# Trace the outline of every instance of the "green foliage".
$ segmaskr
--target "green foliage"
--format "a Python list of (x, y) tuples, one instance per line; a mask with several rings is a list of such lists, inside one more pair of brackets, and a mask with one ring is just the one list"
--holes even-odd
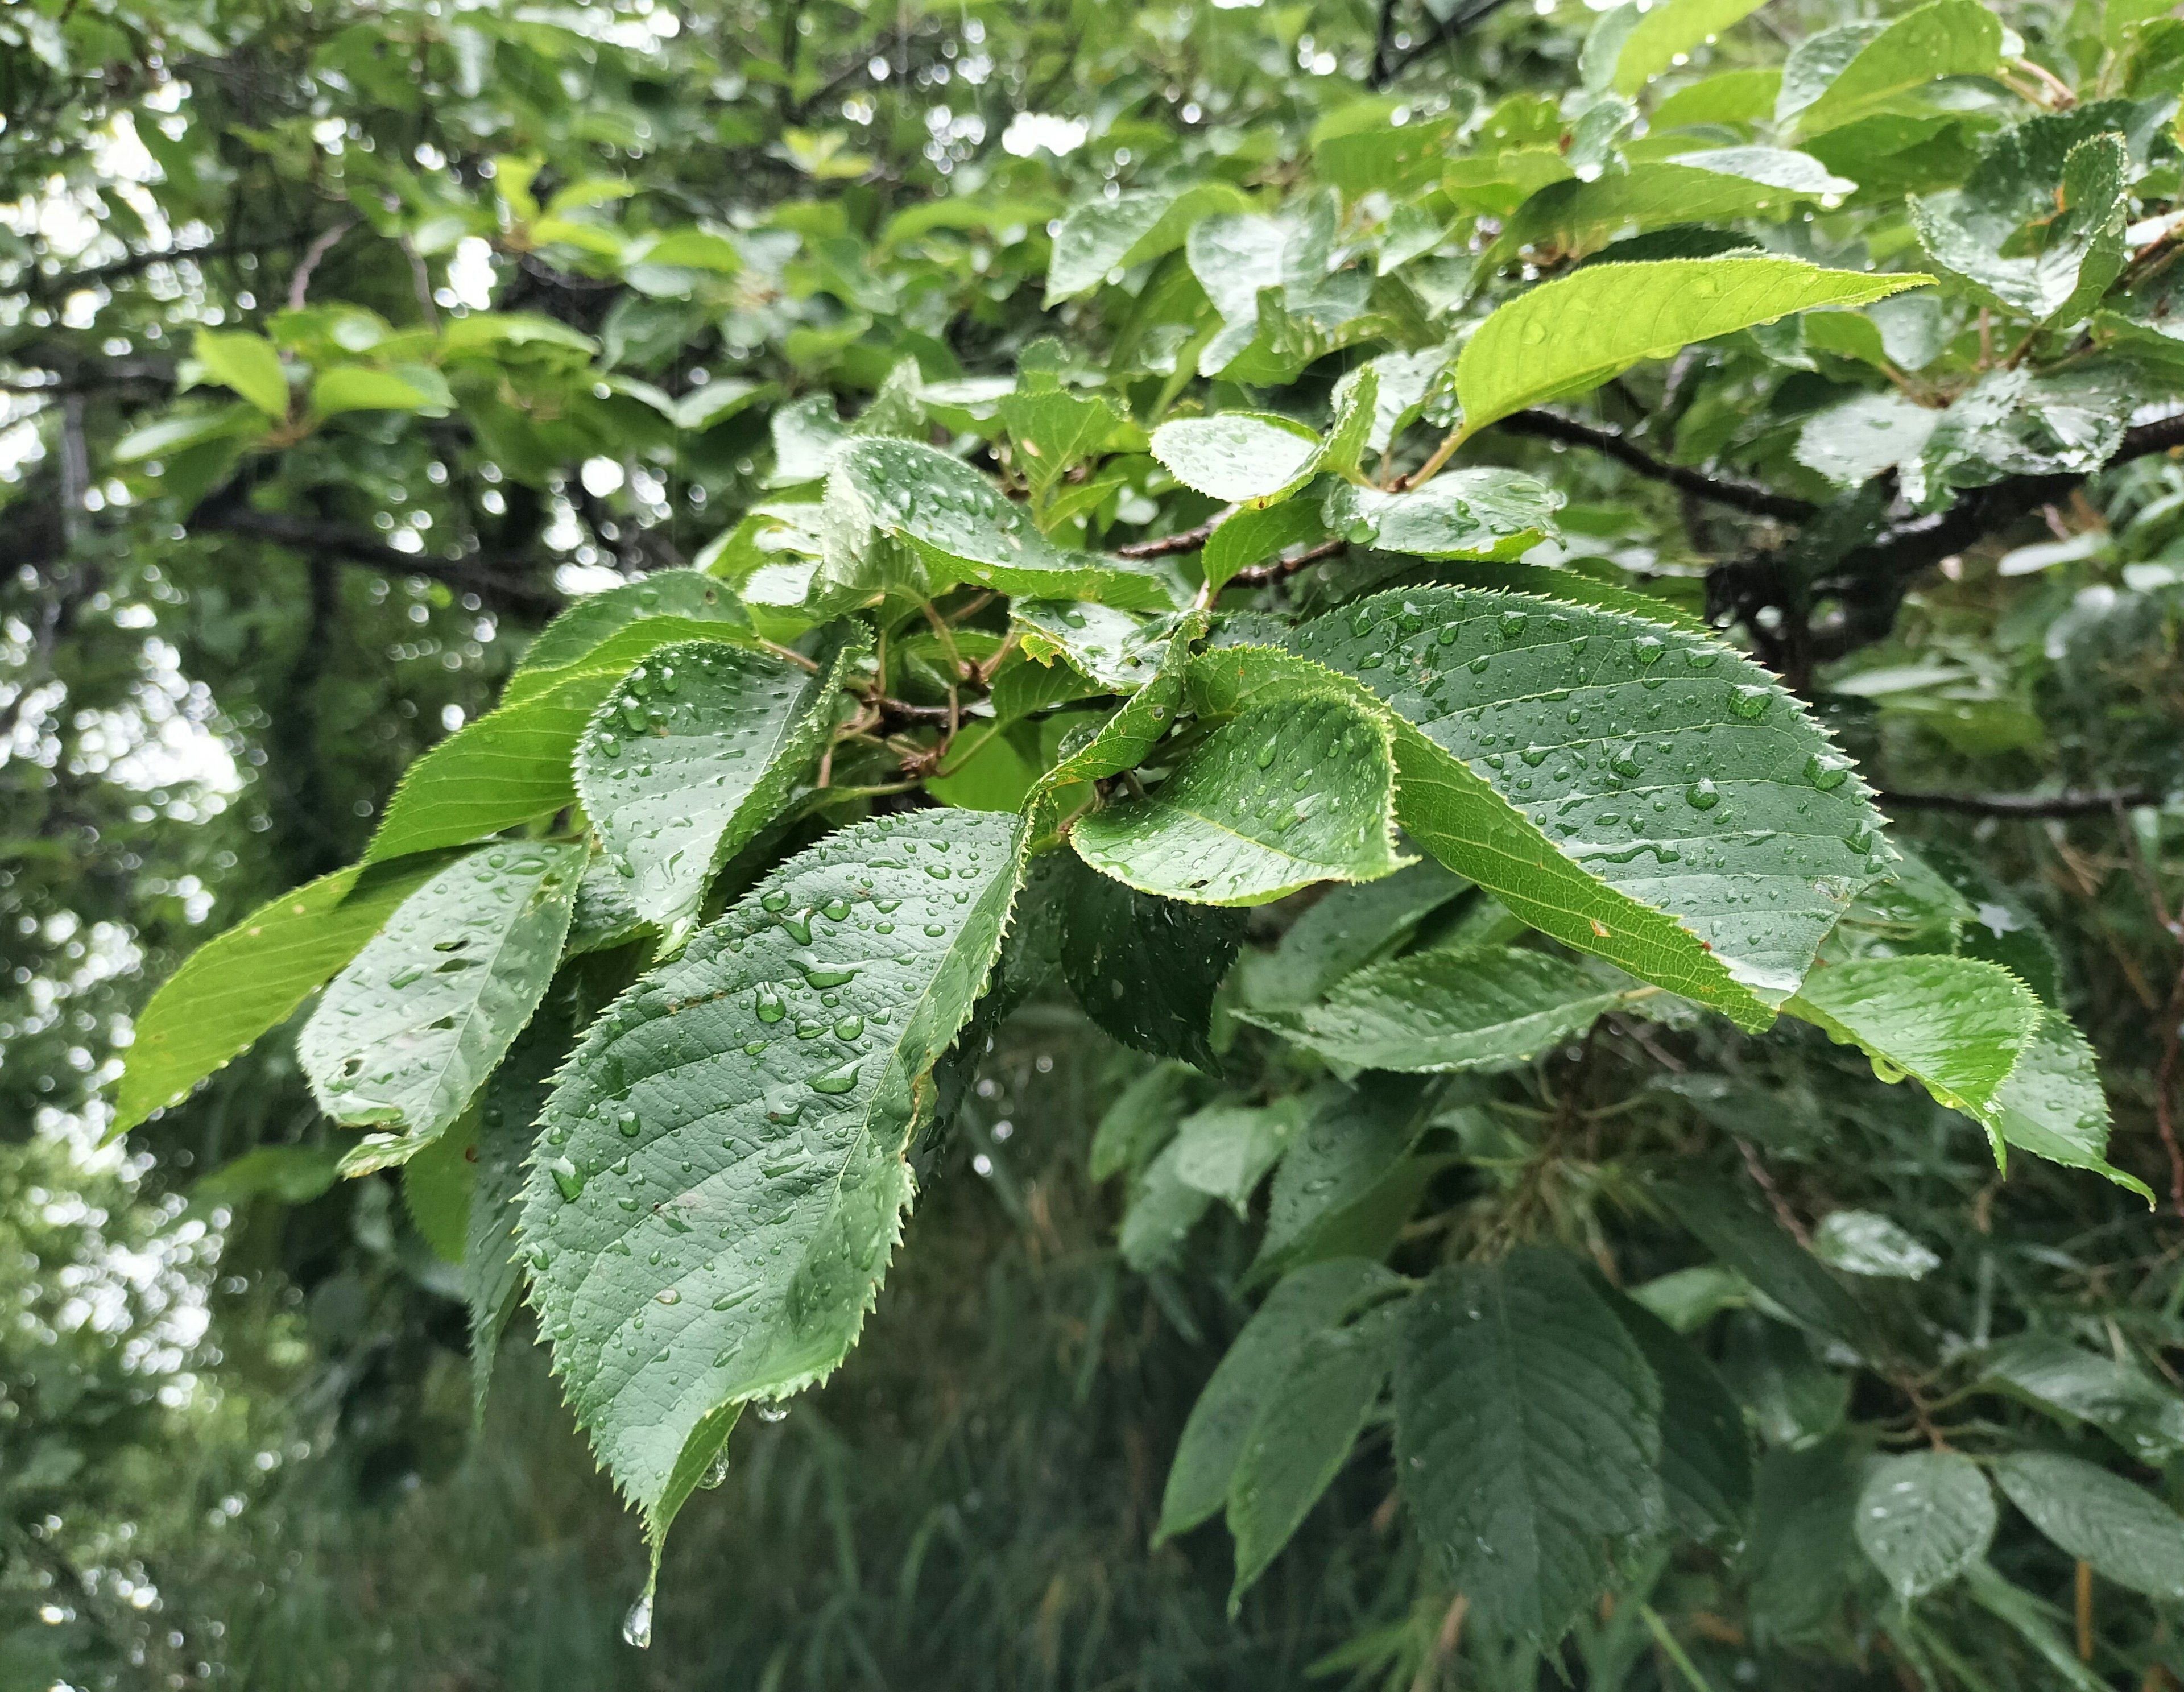
[[(576, 1427), (644, 1527), (653, 1583), (628, 1640), (710, 1627), (691, 1660), (755, 1684), (1412, 1686), (2149, 1684), (2176, 1676), (2178, 1266), (2137, 1200), (2175, 1146), (2183, 474), (2171, 461), (2183, 27), (2140, 3), (2011, 8), (1934, 0), (1884, 19), (1718, 0), (1573, 8), (617, 7), (546, 14), (332, 5), (287, 14), (33, 8), (3, 36), (0, 494), (25, 559), (3, 590), (13, 998), (0, 1033), (23, 1188), (20, 1258), (52, 1283), (53, 1148), (140, 1130), (117, 1205), (148, 1236), (189, 1208), (265, 1341), (234, 1346), (316, 1461), (437, 1497), (470, 1428), (531, 1416), (510, 1461), (566, 1449), (527, 1346), (526, 1299)], [(183, 1648), (111, 1603), (123, 1533), (57, 1563), (70, 1478), (123, 1400), (150, 1433), (214, 1414), (129, 1372), (216, 1371), (225, 1345), (105, 1344), (41, 1281), (14, 1314), (90, 1387), (0, 1357), (8, 1589), (104, 1606), (106, 1678)], [(221, 1660), (269, 1684), (321, 1684), (389, 1651), (363, 1623), (291, 1650), (277, 1597)], [(930, 1327), (952, 1282), (998, 1311), (1061, 1287), (1035, 1328), (988, 1335), (984, 1375), (1036, 1386), (1033, 1438)], [(989, 1447), (1100, 1525), (1025, 1555), (975, 1504)], [(570, 1648), (432, 1664), (467, 1684), (606, 1684), (592, 1611), (569, 1606)], [(955, 1443), (905, 1461), (857, 1444), (925, 1381)], [(507, 1530), (518, 1547), (608, 1544), (599, 1500)], [(6, 1634), (0, 1678), (94, 1680)], [(2077, 1561), (2119, 1589), (2058, 1629)], [(411, 1607), (474, 1601), (419, 1557)], [(859, 1511), (887, 1499), (886, 1571)]]

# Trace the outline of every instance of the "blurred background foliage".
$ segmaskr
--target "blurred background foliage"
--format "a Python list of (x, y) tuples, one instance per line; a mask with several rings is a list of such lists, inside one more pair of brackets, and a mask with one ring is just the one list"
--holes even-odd
[[(1245, 1231), (1218, 1224), (1176, 1270), (1132, 1274), (1112, 1246), (1121, 1196), (1086, 1172), (1091, 1124), (1141, 1062), (1039, 1000), (1005, 1028), (956, 1135), (933, 1155), (912, 1238), (850, 1365), (777, 1423), (749, 1429), (727, 1483), (682, 1518), (649, 1656), (616, 1638), (644, 1568), (638, 1537), (569, 1426), (535, 1347), (512, 1344), (477, 1433), (456, 1283), (388, 1178), (333, 1183), (332, 1138), (278, 1038), (121, 1147), (98, 1149), (131, 1009), (187, 949), (266, 897), (354, 857), (404, 765), (489, 702), (527, 637), (566, 599), (638, 570), (691, 561), (782, 472), (785, 401), (819, 438), (909, 354), (930, 384), (1002, 370), (1033, 334), (1075, 320), (1040, 309), (1050, 220), (1087, 195), (1199, 177), (1284, 183), (1318, 119), (1374, 86), (1466, 121), (1513, 91), (1567, 88), (1591, 14), (1575, 0), (1463, 11), (1440, 4), (745, 3), (539, 5), (32, 0), (0, 15), (0, 1688), (1142, 1688), (1456, 1684), (1446, 1604), (1392, 1520), (1384, 1466), (1357, 1464), (1232, 1623), (1218, 1530), (1145, 1549), (1183, 1416), (1245, 1313)], [(1819, 706), (1892, 788), (2007, 793), (2057, 781), (2146, 801), (2039, 821), (1919, 810), (1906, 837), (1970, 850), (1995, 880), (1981, 910), (1998, 938), (2042, 923), (2116, 1107), (2115, 1161), (2167, 1188), (2154, 1101), (2176, 1078), (2178, 815), (2152, 802), (2184, 785), (2184, 467), (2148, 458), (1919, 582), (1885, 643), (1820, 682)], [(2184, 1501), (2175, 1360), (2184, 1333), (2178, 1232), (2101, 1182), (2025, 1161), (2004, 1184), (1963, 1122), (1820, 1041), (1678, 1032), (1669, 1067), (1730, 1075), (1736, 1086), (1621, 1091), (1609, 1049), (1571, 1179), (1612, 1174), (1618, 1135), (1753, 1172), (1790, 1215), (1884, 1211), (1920, 1246), (1903, 1319), (1974, 1343), (2022, 1327), (2076, 1337), (2149, 1386), (2088, 1410), (2145, 1479)], [(1717, 1352), (1762, 1441), (1762, 1528), (1741, 1559), (1652, 1570), (1653, 1602), (1685, 1639), (1680, 1661), (1626, 1614), (1583, 1628), (1565, 1660), (1576, 1684), (1875, 1689), (1920, 1683), (1853, 1605), (1847, 1550), (1797, 1508), (1847, 1455), (1843, 1425), (1902, 1410), (1773, 1325), (1727, 1309)], [(2073, 1683), (2024, 1639), (2048, 1628), (2086, 1684), (2169, 1686), (2170, 1621), (2014, 1531), (1995, 1561), (2050, 1607), (2010, 1636), (1951, 1596), (1983, 1654), (1958, 1684), (2015, 1689)], [(1598, 459), (1531, 441), (1602, 557), (1691, 595), (1752, 528)], [(200, 388), (198, 330), (267, 331), (315, 375), (292, 409)], [(1783, 42), (1857, 13), (1834, 0), (1785, 1), (1724, 36), (1702, 69), (1779, 63)], [(2099, 33), (2099, 6), (2008, 8), (2036, 58)], [(1504, 1202), (1524, 1160), (1474, 1146), (1441, 1209)], [(1676, 445), (1701, 459), (1737, 434), (1738, 392), (1724, 383)], [(1671, 1239), (1620, 1244), (1630, 1282), (1680, 1267)], [(1557, 1059), (1527, 1080), (1535, 1122), (1563, 1110)]]

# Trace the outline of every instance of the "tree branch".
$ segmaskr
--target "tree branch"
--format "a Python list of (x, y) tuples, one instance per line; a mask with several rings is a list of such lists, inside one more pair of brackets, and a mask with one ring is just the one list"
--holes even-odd
[(546, 584), (502, 571), (535, 570), (536, 561), (518, 557), (496, 557), (474, 553), (454, 560), (401, 552), (368, 532), (345, 525), (254, 509), (238, 503), (220, 502), (217, 496), (201, 505), (188, 523), (193, 532), (214, 531), (256, 537), (311, 554), (329, 554), (339, 560), (395, 575), (424, 576), (464, 591), (484, 591), (503, 600), (555, 609), (563, 603), (562, 595)]
[(2126, 810), (2159, 804), (2159, 796), (2143, 789), (2068, 791), (2051, 794), (2032, 793), (1981, 795), (1926, 792), (1880, 791), (1875, 797), (1883, 809), (1938, 810), (1976, 816), (2020, 819), (2064, 818), (2108, 814), (2120, 807)]
[(1508, 0), (1474, 0), (1473, 3), (1452, 13), (1446, 19), (1438, 19), (1425, 37), (1408, 49), (1390, 58), (1384, 65), (1376, 64), (1373, 74), (1368, 77), (1368, 86), (1377, 91), (1394, 81), (1408, 66), (1434, 49), (1454, 39), (1502, 8)]
[(1686, 493), (1751, 515), (1796, 523), (1808, 520), (1818, 510), (1810, 502), (1751, 485), (1711, 477), (1691, 469), (1660, 461), (1636, 447), (1615, 431), (1589, 425), (1544, 409), (1528, 409), (1509, 416), (1491, 426), (1516, 434), (1582, 447), (1610, 457), (1641, 475), (1666, 483)]

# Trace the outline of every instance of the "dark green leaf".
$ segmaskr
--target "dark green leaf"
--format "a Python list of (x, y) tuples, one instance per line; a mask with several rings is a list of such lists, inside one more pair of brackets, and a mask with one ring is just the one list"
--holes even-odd
[(2000, 1457), (1994, 1463), (1996, 1477), (2010, 1500), (2044, 1534), (2069, 1556), (2086, 1562), (2109, 1580), (2148, 1596), (2168, 1600), (2184, 1599), (2184, 1521), (2150, 1493), (2090, 1462), (2057, 1453), (2027, 1452)]
[(1957, 1579), (1983, 1557), (1997, 1524), (1997, 1508), (1987, 1481), (1977, 1462), (1958, 1452), (1927, 1450), (1887, 1457), (1871, 1465), (1852, 1517), (1858, 1545), (1904, 1602), (1925, 1595)]
[(1145, 893), (1077, 862), (1064, 882), (1061, 962), (1063, 977), (1084, 1010), (1111, 1036), (1135, 1049), (1187, 1060), (1204, 1070), (1216, 1067), (1207, 1034), (1212, 999), (1235, 956), (1246, 922), (1242, 912), (1182, 903)]
[(1630, 1544), (1658, 1529), (1664, 1510), (1659, 1477), (1661, 1389), (1640, 1350), (1573, 1260), (1557, 1252), (1526, 1247), (1501, 1262), (1451, 1265), (1438, 1270), (1408, 1308), (1396, 1369), (1396, 1451), (1399, 1483), (1446, 1579), (1473, 1599), (1474, 1611), (1486, 1625), (1545, 1645), (1559, 1638), (1607, 1580), (1611, 1547)]

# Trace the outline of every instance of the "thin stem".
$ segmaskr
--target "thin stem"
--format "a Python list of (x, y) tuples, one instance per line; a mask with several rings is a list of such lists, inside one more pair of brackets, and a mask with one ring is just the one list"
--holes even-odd
[(762, 640), (759, 643), (762, 648), (774, 655), (800, 667), (809, 673), (817, 673), (820, 667), (816, 661), (788, 648), (768, 640)]
[(1694, 1692), (1715, 1692), (1713, 1689), (1668, 1628), (1662, 1617), (1647, 1604), (1641, 1600), (1638, 1604), (1640, 1614), (1658, 1646), (1685, 1678)]

